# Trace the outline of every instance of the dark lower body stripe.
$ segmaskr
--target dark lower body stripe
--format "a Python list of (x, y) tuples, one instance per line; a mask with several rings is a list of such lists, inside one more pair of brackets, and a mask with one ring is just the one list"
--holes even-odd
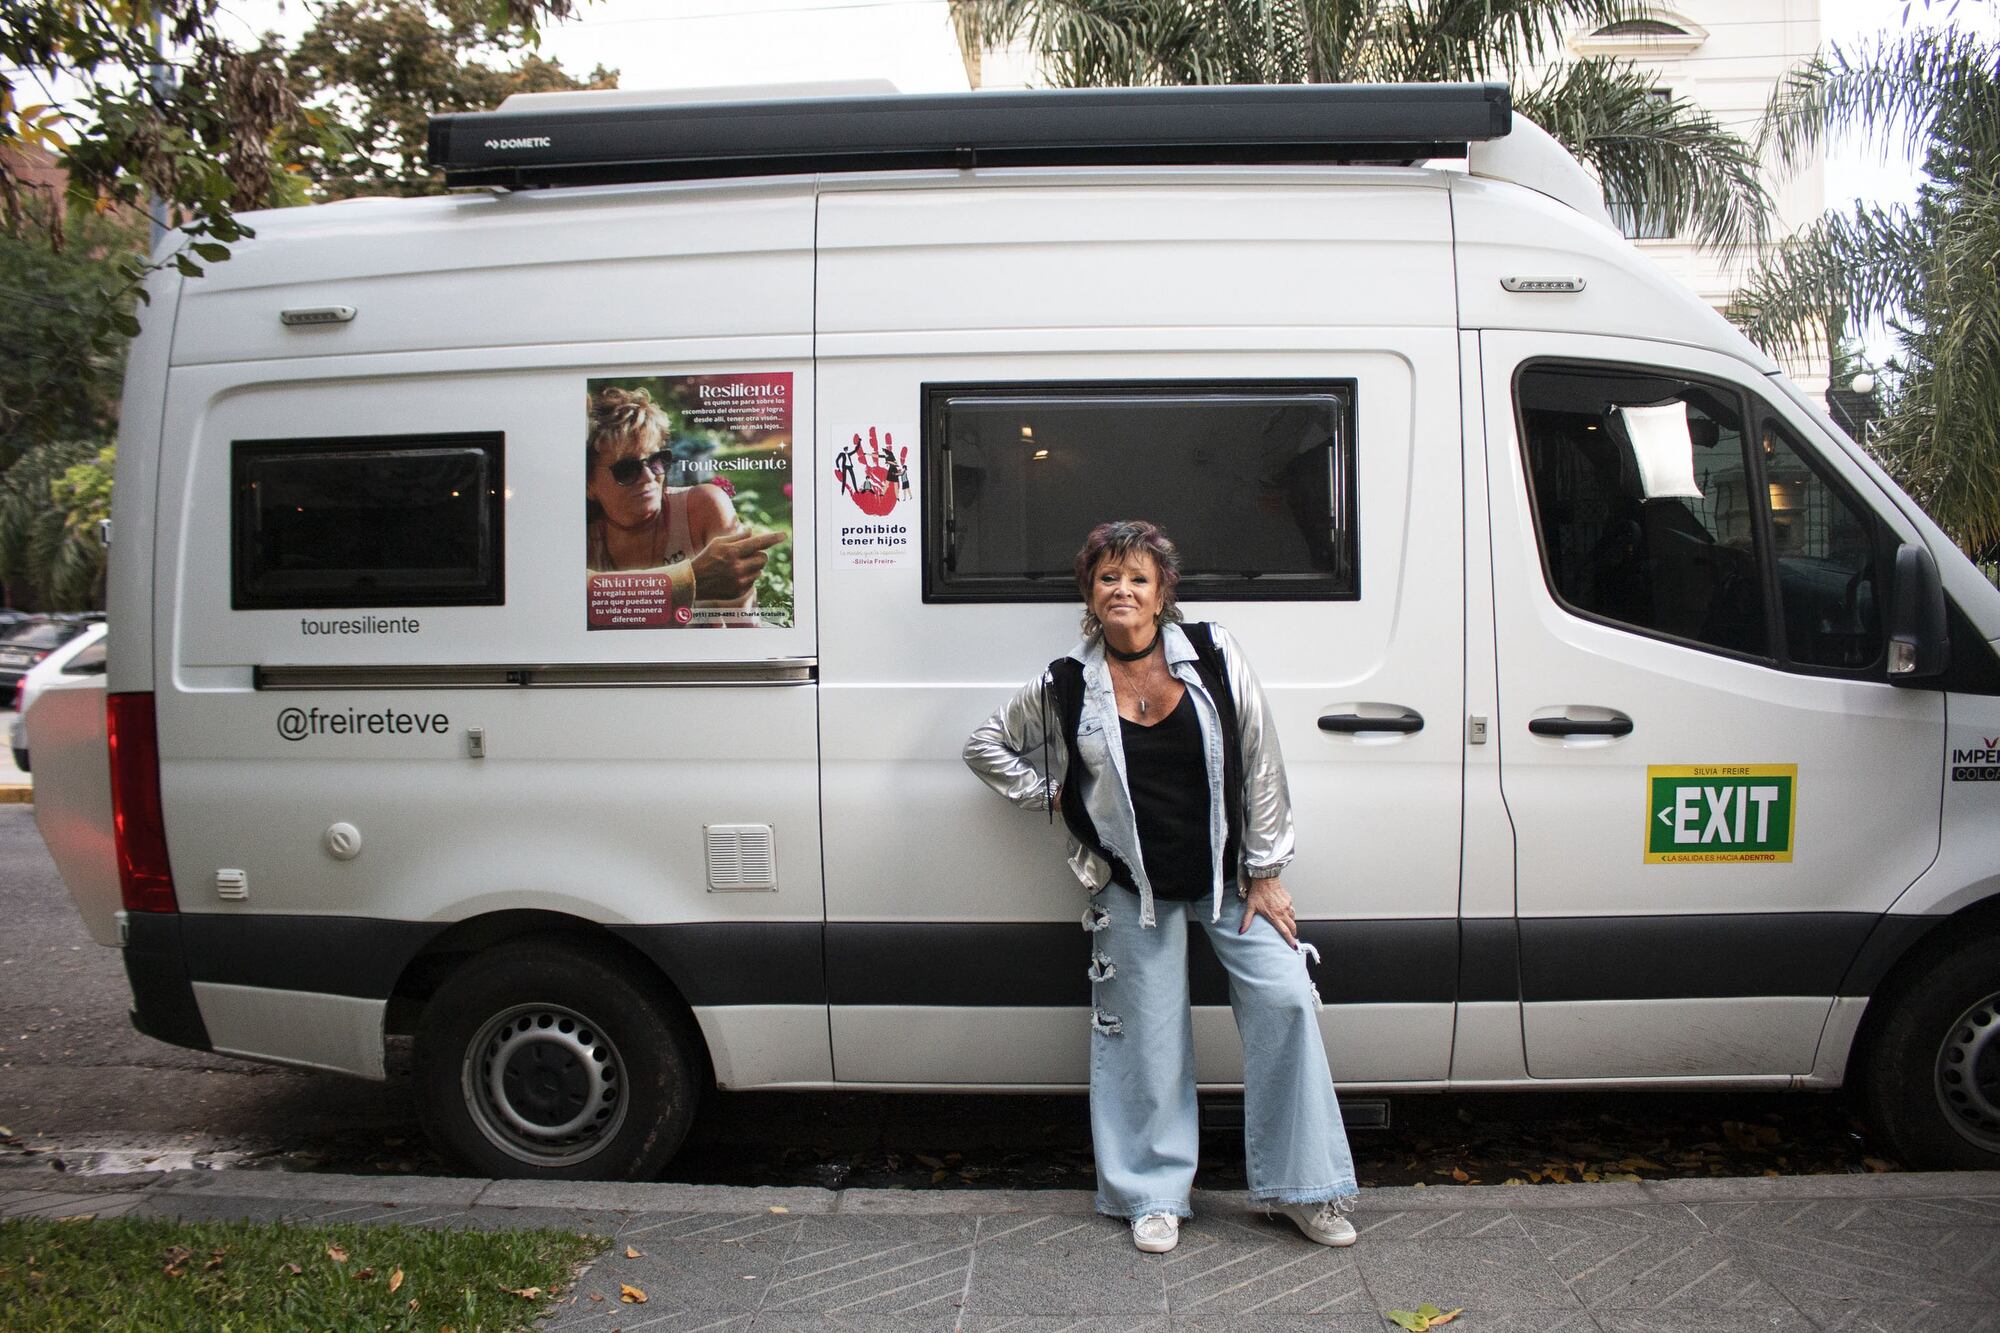
[[(1848, 912), (1542, 919), (1307, 921), (1300, 934), (1322, 952), (1314, 980), (1328, 1003), (1544, 1002), (1869, 994), (1889, 968), (1936, 920)], [(1088, 937), (1075, 923), (745, 923), (620, 926), (602, 929), (658, 966), (693, 1005), (1086, 1006)], [(134, 913), (126, 956), (140, 1030), (183, 1045), (207, 1044), (190, 984), (206, 982), (387, 1000), (420, 954), (472, 952), (496, 940), (578, 929), (576, 923), (542, 913), (513, 914), (456, 925), (317, 916), (188, 913), (166, 916)], [(1227, 977), (1199, 929), (1190, 939), (1191, 995), (1198, 1005), (1227, 1003)]]

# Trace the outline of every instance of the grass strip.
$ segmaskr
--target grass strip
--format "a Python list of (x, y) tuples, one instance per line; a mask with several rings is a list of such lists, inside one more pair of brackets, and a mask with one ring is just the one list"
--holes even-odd
[(57, 1221), (22, 1219), (0, 1222), (0, 1321), (10, 1333), (79, 1330), (158, 1333), (349, 1329), (427, 1330), (466, 1333), (532, 1329), (553, 1298), (572, 1282), (580, 1265), (610, 1243), (600, 1238), (555, 1231), (486, 1231), (405, 1227), (81, 1218)]

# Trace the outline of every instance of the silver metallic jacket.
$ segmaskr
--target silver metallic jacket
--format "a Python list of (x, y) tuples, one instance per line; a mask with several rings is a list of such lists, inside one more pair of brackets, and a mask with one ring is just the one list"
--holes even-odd
[[(1253, 879), (1277, 876), (1295, 855), (1294, 825), (1282, 755), (1266, 699), (1239, 646), (1219, 624), (1212, 629), (1236, 706), (1244, 783), (1241, 837), (1242, 875)], [(1142, 926), (1155, 925), (1152, 889), (1145, 872), (1128, 785), (1118, 714), (1102, 638), (1080, 642), (1068, 655), (1082, 664), (1085, 694), (1076, 743), (1085, 771), (1080, 780), (1083, 801), (1101, 841), (1130, 867), (1142, 903)], [(1046, 811), (1067, 779), (1067, 758), (1050, 676), (1046, 671), (1015, 694), (968, 738), (962, 756), (988, 786), (1024, 810)], [(1216, 706), (1200, 682), (1194, 648), (1178, 624), (1162, 626), (1168, 669), (1186, 686), (1200, 722), (1208, 773), (1214, 917), (1219, 918), (1224, 888), (1239, 872), (1222, 864), (1227, 832), (1223, 793), (1223, 734)], [(1071, 837), (1069, 866), (1093, 894), (1111, 881), (1110, 865)]]

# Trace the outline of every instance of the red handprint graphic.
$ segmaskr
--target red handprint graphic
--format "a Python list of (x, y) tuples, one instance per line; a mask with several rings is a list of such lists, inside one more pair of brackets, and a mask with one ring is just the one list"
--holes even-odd
[(875, 517), (886, 517), (909, 490), (908, 451), (907, 446), (898, 455), (889, 432), (882, 432), (879, 441), (876, 428), (869, 427), (865, 447), (860, 434), (853, 435), (851, 445), (837, 453), (833, 469), (842, 489), (863, 512)]

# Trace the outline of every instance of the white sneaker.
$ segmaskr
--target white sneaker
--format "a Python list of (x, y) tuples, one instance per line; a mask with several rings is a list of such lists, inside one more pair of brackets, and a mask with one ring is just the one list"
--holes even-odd
[(1358, 1235), (1354, 1227), (1339, 1211), (1332, 1202), (1274, 1206), (1274, 1211), (1290, 1218), (1307, 1238), (1317, 1243), (1333, 1247), (1346, 1247), (1355, 1243)]
[(1178, 1245), (1180, 1218), (1172, 1214), (1153, 1213), (1132, 1219), (1131, 1228), (1134, 1244), (1139, 1251), (1149, 1253), (1164, 1253), (1172, 1251)]

